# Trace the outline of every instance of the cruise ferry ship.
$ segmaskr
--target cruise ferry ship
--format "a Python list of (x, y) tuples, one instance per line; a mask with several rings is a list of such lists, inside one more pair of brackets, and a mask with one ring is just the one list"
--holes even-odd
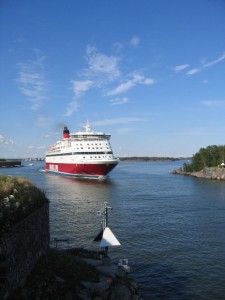
[(84, 131), (74, 133), (70, 133), (67, 127), (64, 127), (63, 135), (63, 139), (57, 142), (53, 145), (50, 148), (46, 153), (46, 171), (67, 175), (71, 175), (77, 177), (84, 177), (103, 178), (119, 163), (119, 159), (114, 157), (111, 146), (109, 141), (111, 136), (112, 135), (93, 131), (89, 122), (87, 122)]

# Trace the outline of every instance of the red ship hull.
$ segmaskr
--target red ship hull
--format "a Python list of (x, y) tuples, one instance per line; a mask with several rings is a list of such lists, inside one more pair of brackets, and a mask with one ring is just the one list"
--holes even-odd
[(86, 176), (94, 177), (97, 176), (104, 176), (108, 174), (117, 164), (117, 162), (100, 164), (81, 164), (61, 163), (47, 163), (46, 161), (46, 171), (62, 174), (79, 177)]

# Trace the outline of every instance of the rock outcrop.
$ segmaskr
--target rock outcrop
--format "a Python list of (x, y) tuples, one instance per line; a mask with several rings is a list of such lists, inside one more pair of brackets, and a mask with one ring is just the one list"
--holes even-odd
[(181, 169), (174, 170), (172, 173), (173, 174), (186, 175), (195, 177), (200, 178), (210, 179), (215, 180), (225, 180), (225, 168), (217, 167), (206, 167), (200, 171), (196, 172), (186, 172)]

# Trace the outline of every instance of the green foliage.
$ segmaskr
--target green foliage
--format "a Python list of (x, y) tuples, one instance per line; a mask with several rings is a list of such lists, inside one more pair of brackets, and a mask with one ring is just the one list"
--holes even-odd
[(0, 175), (0, 235), (10, 230), (10, 228), (20, 221), (25, 218), (39, 208), (48, 201), (45, 196), (44, 192), (39, 189), (32, 184), (28, 179), (20, 177), (4, 176)]
[(192, 159), (192, 163), (188, 164), (186, 162), (183, 166), (183, 170), (186, 172), (196, 172), (201, 170), (206, 167), (211, 167), (220, 166), (223, 160), (224, 162), (225, 158), (225, 145), (221, 145), (217, 146), (218, 145), (211, 145), (213, 146), (209, 146), (206, 148), (201, 148), (197, 153), (193, 155)]

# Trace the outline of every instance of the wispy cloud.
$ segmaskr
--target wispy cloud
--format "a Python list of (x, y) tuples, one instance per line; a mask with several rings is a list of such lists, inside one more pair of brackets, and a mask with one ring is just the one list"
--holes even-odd
[(131, 46), (136, 47), (140, 44), (140, 39), (137, 37), (136, 36), (132, 37), (132, 39), (130, 41)]
[(88, 66), (88, 68), (84, 70), (84, 75), (86, 76), (95, 78), (95, 81), (106, 81), (113, 81), (120, 76), (121, 72), (120, 72), (118, 64), (119, 64), (119, 57), (113, 56), (109, 56), (105, 54), (101, 53), (97, 51), (96, 47), (90, 46), (88, 46), (86, 52), (86, 59)]
[(186, 75), (191, 76), (195, 74), (203, 71), (204, 69), (212, 67), (217, 64), (225, 60), (225, 51), (221, 56), (216, 59), (212, 61), (207, 63), (205, 62), (201, 63), (203, 64), (197, 68), (193, 68), (187, 72), (186, 71)]
[(97, 48), (93, 46), (88, 45), (86, 49), (86, 53), (85, 58), (87, 65), (88, 66), (82, 69), (78, 77), (83, 79), (75, 80), (71, 80), (71, 84), (73, 93), (73, 100), (68, 103), (67, 107), (66, 116), (70, 116), (76, 111), (77, 111), (80, 105), (80, 98), (85, 95), (86, 92), (92, 88), (101, 88), (106, 85), (120, 77), (121, 73), (119, 68), (119, 64), (120, 58), (115, 56), (109, 56), (105, 54), (98, 52)]
[(151, 85), (155, 83), (155, 81), (154, 80), (150, 78), (146, 78), (141, 74), (137, 72), (136, 72), (132, 74), (131, 74), (129, 79), (119, 85), (114, 89), (109, 91), (107, 94), (109, 96), (116, 95), (127, 92), (129, 90), (134, 87), (138, 84)]
[(128, 103), (128, 98), (126, 97), (122, 97), (124, 98), (119, 98), (111, 99), (110, 101), (112, 105), (119, 105)]
[(90, 80), (82, 80), (84, 81), (80, 80), (80, 81), (73, 80), (71, 81), (72, 85), (72, 89), (74, 93), (75, 97), (80, 97), (91, 88), (94, 84), (94, 82)]
[(73, 94), (73, 100), (68, 103), (67, 106), (67, 110), (65, 114), (65, 116), (70, 116), (78, 109), (80, 105), (79, 101), (80, 97), (88, 91), (94, 84), (95, 83), (91, 80), (72, 80), (71, 82)]
[(121, 124), (125, 124), (133, 122), (138, 122), (145, 121), (145, 119), (137, 118), (127, 117), (123, 117), (125, 118), (120, 118), (110, 119), (98, 121), (92, 122), (93, 125), (99, 126), (106, 125)]
[(134, 131), (134, 128), (126, 127), (122, 128), (120, 128), (116, 131), (120, 134), (126, 134), (130, 132)]
[[(72, 97), (72, 101), (69, 102), (67, 106), (66, 116), (71, 116), (74, 112), (78, 110), (80, 103), (81, 98), (89, 91), (93, 89), (98, 89), (102, 97), (105, 97), (117, 95), (125, 93), (139, 84), (146, 85), (151, 85), (155, 83), (154, 79), (146, 77), (142, 72), (135, 71), (131, 74), (125, 74), (121, 71), (122, 57), (113, 55), (107, 55), (98, 51), (96, 47), (88, 45), (86, 49), (85, 59), (86, 61), (86, 65), (77, 75), (77, 79), (71, 80), (71, 89), (73, 93)], [(126, 97), (120, 98), (122, 99), (117, 98), (110, 101), (112, 105), (116, 105), (128, 103), (128, 98)], [(133, 46), (138, 44), (140, 42), (137, 37), (133, 37)], [(113, 90), (112, 86), (118, 85)]]
[(206, 63), (202, 66), (205, 68), (210, 67), (218, 63), (223, 61), (224, 59), (225, 61), (225, 51), (220, 57), (213, 61), (208, 63)]
[(208, 133), (208, 131), (203, 129), (195, 129), (197, 130), (184, 131), (180, 132), (176, 132), (175, 135), (182, 136), (198, 136), (207, 135)]
[(37, 118), (36, 122), (39, 127), (44, 127), (48, 126), (51, 122), (51, 119), (50, 118), (43, 115), (38, 115)]
[(225, 106), (225, 100), (205, 100), (201, 102), (203, 103), (202, 104), (205, 106), (212, 107), (212, 106), (216, 107), (214, 106), (218, 107)]
[(1, 133), (0, 136), (0, 144), (10, 145), (14, 145), (14, 141), (12, 140), (5, 139), (5, 138)]
[(44, 66), (43, 63), (46, 57), (37, 55), (39, 56), (35, 59), (37, 60), (28, 61), (23, 63), (19, 63), (19, 71), (17, 81), (19, 88), (21, 92), (32, 104), (31, 108), (32, 110), (36, 110), (40, 109), (41, 106), (43, 101), (47, 98), (46, 94), (47, 88), (47, 82), (45, 78), (44, 70)]
[(76, 112), (79, 107), (80, 106), (79, 101), (77, 98), (76, 100), (74, 100), (68, 103), (67, 106), (67, 110), (65, 114), (65, 116), (70, 116), (75, 112)]
[(60, 135), (59, 134), (58, 130), (57, 132), (54, 132), (48, 133), (44, 135), (42, 136), (47, 139), (53, 137)]
[(174, 70), (177, 74), (178, 73), (184, 70), (189, 67), (189, 64), (182, 64), (184, 65), (179, 65), (174, 68)]
[(194, 69), (189, 70), (186, 74), (190, 76), (195, 74), (201, 71), (199, 70), (201, 69), (192, 68)]

